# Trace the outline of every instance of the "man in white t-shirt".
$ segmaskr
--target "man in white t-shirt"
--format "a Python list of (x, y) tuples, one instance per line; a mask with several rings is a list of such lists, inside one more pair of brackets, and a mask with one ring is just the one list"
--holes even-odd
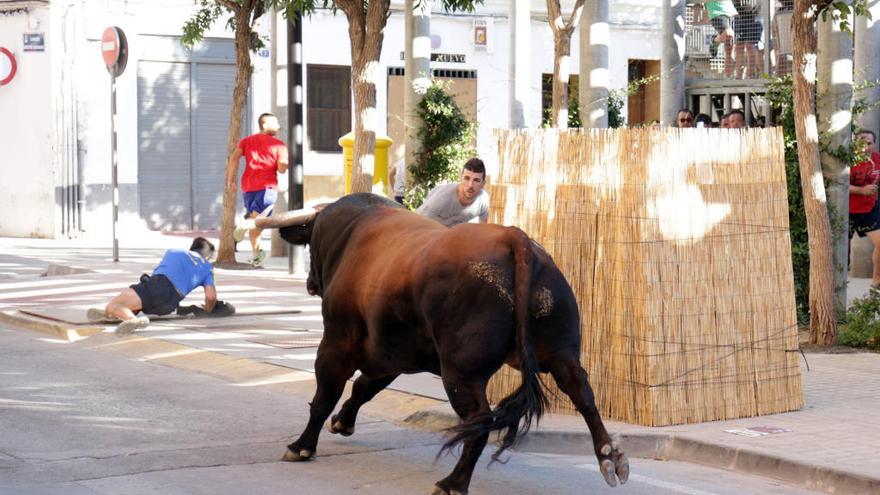
[(483, 188), (485, 184), (485, 165), (479, 158), (472, 158), (465, 163), (458, 183), (438, 185), (430, 192), (422, 205), (417, 209), (417, 213), (441, 223), (449, 227), (463, 223), (486, 223), (488, 219), (489, 205), (489, 195)]

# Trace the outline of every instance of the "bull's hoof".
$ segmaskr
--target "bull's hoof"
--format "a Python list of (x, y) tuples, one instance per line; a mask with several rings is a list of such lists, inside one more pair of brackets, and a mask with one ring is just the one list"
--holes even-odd
[(288, 448), (283, 456), (282, 460), (288, 462), (300, 462), (310, 460), (315, 452), (308, 450), (304, 449), (294, 452), (289, 449)]
[(625, 454), (615, 447), (607, 444), (600, 448), (600, 470), (607, 484), (614, 487), (620, 484), (625, 484), (628, 479), (630, 469), (628, 460)]
[(334, 415), (331, 419), (327, 426), (328, 432), (335, 434), (340, 434), (346, 437), (351, 436), (355, 431), (355, 426), (347, 427)]
[(431, 493), (431, 495), (467, 495), (468, 491), (459, 491), (455, 490), (449, 491), (439, 486), (435, 485), (434, 489)]

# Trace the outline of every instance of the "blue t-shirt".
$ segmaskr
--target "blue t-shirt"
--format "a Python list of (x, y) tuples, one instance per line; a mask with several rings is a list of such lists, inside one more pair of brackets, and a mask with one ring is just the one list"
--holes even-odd
[(196, 252), (178, 249), (171, 249), (166, 252), (157, 268), (153, 271), (153, 275), (163, 275), (167, 276), (184, 299), (193, 289), (199, 286), (214, 286), (213, 266)]

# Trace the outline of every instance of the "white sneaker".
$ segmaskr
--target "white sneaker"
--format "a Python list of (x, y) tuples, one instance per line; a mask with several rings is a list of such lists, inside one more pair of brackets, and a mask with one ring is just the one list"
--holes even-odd
[(245, 219), (242, 223), (235, 227), (233, 234), (233, 240), (237, 243), (243, 240), (246, 232), (251, 229), (256, 228), (255, 220), (251, 219)]
[(117, 327), (115, 331), (116, 335), (127, 335), (133, 333), (135, 330), (147, 328), (149, 326), (150, 322), (149, 318), (145, 316), (141, 316), (128, 320), (122, 321)]

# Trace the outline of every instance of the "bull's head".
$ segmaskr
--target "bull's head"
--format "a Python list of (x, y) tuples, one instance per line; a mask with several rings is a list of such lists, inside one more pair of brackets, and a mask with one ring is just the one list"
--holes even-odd
[[(328, 205), (323, 204), (312, 208), (308, 208), (280, 213), (270, 217), (258, 218), (254, 220), (255, 226), (261, 228), (278, 228), (280, 236), (289, 243), (295, 245), (307, 245), (311, 243), (312, 233), (316, 218), (322, 209)], [(321, 295), (314, 278), (315, 278), (314, 262), (312, 265), (307, 282), (307, 289), (310, 295)]]
[(306, 245), (310, 243), (312, 229), (316, 218), (318, 214), (326, 205), (319, 205), (315, 207), (289, 211), (277, 214), (270, 217), (264, 217), (253, 219), (254, 226), (258, 228), (265, 229), (277, 228), (282, 238), (291, 244), (298, 245)]

